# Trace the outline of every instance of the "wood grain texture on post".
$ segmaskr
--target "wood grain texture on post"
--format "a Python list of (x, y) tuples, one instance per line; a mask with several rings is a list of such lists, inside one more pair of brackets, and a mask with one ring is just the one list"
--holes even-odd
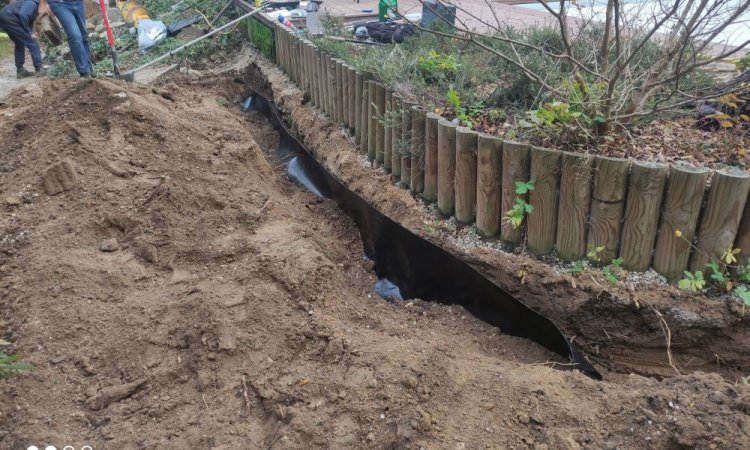
[(456, 139), (456, 124), (445, 119), (439, 119), (438, 124), (438, 192), (437, 199), (438, 209), (443, 215), (450, 216), (454, 214), (455, 210), (455, 189)]
[(312, 59), (311, 55), (312, 45), (309, 41), (303, 41), (303, 45), (302, 48), (303, 52), (303, 56), (305, 67), (304, 74), (305, 72), (306, 90), (308, 97), (313, 105), (314, 107), (315, 103), (313, 90), (314, 82), (314, 74), (312, 68)]
[(480, 233), (485, 236), (493, 236), (499, 232), (502, 215), (501, 209), (502, 201), (501, 187), (502, 169), (502, 139), (481, 132), (478, 137), (477, 152), (477, 174), (476, 225)]
[(627, 191), (627, 181), (629, 170), (629, 163), (627, 159), (597, 156), (594, 163), (595, 167), (589, 223), (589, 230), (587, 244), (587, 248), (592, 249), (604, 247), (602, 251), (598, 252), (598, 257), (602, 263), (608, 263), (617, 256), (623, 214), (625, 207), (625, 199)]
[(411, 109), (416, 103), (403, 99), (402, 100), (402, 113), (401, 136), (401, 144), (402, 148), (401, 161), (401, 182), (410, 188), (411, 182), (411, 153), (412, 135), (411, 128), (412, 122)]
[(563, 260), (570, 261), (576, 261), (581, 259), (586, 255), (587, 231), (587, 224), (591, 201), (591, 175), (593, 163), (592, 157), (576, 153), (563, 152), (561, 163), (560, 186), (556, 242), (558, 253)]
[(672, 166), (669, 171), (669, 175), (657, 240), (652, 266), (659, 273), (672, 282), (683, 277), (683, 271), (687, 269), (691, 248), (691, 244), (695, 235), (709, 173), (708, 169), (689, 166)]
[(745, 205), (735, 241), (734, 246), (735, 249), (740, 249), (740, 253), (736, 255), (737, 259), (737, 265), (743, 267), (747, 265), (750, 260), (750, 200)]
[(426, 109), (420, 105), (416, 105), (411, 108), (412, 125), (411, 126), (412, 138), (411, 153), (412, 157), (411, 166), (411, 190), (416, 193), (421, 193), (424, 189), (425, 130), (425, 123)]
[(368, 122), (367, 129), (368, 135), (367, 142), (367, 157), (370, 162), (374, 162), (376, 155), (376, 133), (377, 129), (376, 106), (376, 100), (377, 82), (371, 79), (368, 83), (368, 114), (367, 118)]
[(623, 260), (623, 268), (633, 271), (646, 271), (650, 266), (658, 228), (659, 214), (666, 184), (668, 166), (664, 163), (635, 161), (631, 167), (621, 240), (620, 256)]
[(362, 96), (360, 124), (360, 152), (363, 154), (368, 154), (369, 148), (369, 95), (369, 75), (363, 74), (363, 88), (361, 96)]
[(328, 72), (327, 74), (328, 78), (329, 96), (329, 117), (331, 121), (336, 122), (336, 113), (335, 109), (336, 103), (336, 64), (334, 60), (331, 55), (327, 55)]
[(342, 62), (340, 70), (341, 70), (340, 78), (341, 86), (340, 93), (341, 91), (342, 105), (341, 116), (340, 121), (346, 129), (348, 126), (348, 104), (349, 102), (348, 73), (347, 69), (348, 65), (344, 62)]
[(456, 127), (456, 145), (455, 150), (456, 154), (455, 173), (455, 217), (458, 222), (467, 224), (473, 222), (475, 218), (476, 206), (477, 178), (477, 152), (478, 138), (477, 133), (469, 128), (463, 127)]
[(343, 70), (343, 61), (337, 59), (336, 64), (336, 108), (335, 106), (336, 114), (336, 123), (343, 123), (344, 119), (344, 93)]
[(534, 209), (527, 217), (527, 241), (529, 250), (533, 255), (541, 256), (549, 254), (554, 250), (558, 215), (558, 196), (560, 177), (560, 167), (562, 155), (560, 151), (536, 147), (531, 147), (529, 178), (535, 188), (529, 194), (529, 203)]
[(391, 132), (391, 173), (396, 180), (400, 180), (401, 170), (401, 166), (402, 148), (401, 143), (402, 131), (401, 124), (402, 98), (398, 93), (394, 93), (392, 97), (392, 106), (393, 112), (392, 114), (393, 128)]
[(363, 84), (364, 78), (361, 72), (355, 72), (355, 93), (354, 97), (355, 101), (354, 105), (355, 109), (354, 128), (355, 126), (355, 144), (361, 147), (362, 139), (362, 107), (363, 101), (362, 103)]
[(711, 179), (711, 185), (709, 189), (706, 202), (699, 226), (696, 247), (692, 255), (690, 265), (692, 271), (705, 270), (705, 264), (713, 260), (720, 263), (723, 255), (734, 243), (750, 189), (750, 174), (739, 170), (720, 170), (715, 172)]
[(437, 201), (437, 193), (438, 153), (438, 123), (441, 117), (437, 114), (433, 112), (427, 112), (425, 120), (425, 156), (424, 187), (423, 196), (428, 202), (433, 202)]
[(317, 107), (324, 113), (326, 112), (327, 92), (325, 80), (326, 80), (326, 75), (324, 65), (324, 61), (325, 57), (323, 52), (318, 49), (317, 52), (317, 61), (318, 73), (320, 78), (318, 81), (320, 96), (320, 101)]
[[(529, 178), (530, 150), (530, 145), (509, 141), (503, 141), (502, 164), (502, 210), (504, 217), (507, 212), (511, 210), (517, 197), (527, 201), (528, 199), (528, 194), (521, 195), (516, 193), (516, 182), (527, 182)], [(503, 220), (501, 224), (501, 239), (507, 242), (516, 244), (521, 242), (523, 228), (526, 223), (526, 219), (519, 228), (514, 228), (512, 224), (507, 220)]]
[(376, 88), (376, 143), (375, 148), (376, 152), (375, 157), (375, 161), (381, 166), (384, 160), (384, 148), (385, 128), (383, 123), (385, 108), (385, 86), (381, 83), (377, 83)]
[(356, 98), (356, 73), (355, 69), (351, 66), (348, 67), (349, 102), (349, 120), (348, 124), (351, 131), (355, 129), (357, 123), (356, 120), (356, 111), (357, 107)]
[(323, 79), (321, 81), (321, 86), (324, 93), (324, 97), (322, 105), (322, 108), (325, 114), (330, 118), (332, 113), (330, 108), (331, 102), (331, 88), (329, 70), (328, 54), (322, 52), (321, 57), (321, 67)]
[(390, 87), (386, 86), (385, 91), (385, 104), (384, 127), (383, 159), (383, 167), (386, 172), (391, 172), (392, 162), (392, 134), (393, 128), (392, 124), (393, 96), (393, 91)]

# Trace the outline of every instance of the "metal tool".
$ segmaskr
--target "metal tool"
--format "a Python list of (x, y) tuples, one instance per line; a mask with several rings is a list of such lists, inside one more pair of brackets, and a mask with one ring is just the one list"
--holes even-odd
[(105, 4), (105, 0), (99, 0), (103, 21), (105, 26), (109, 45), (110, 49), (110, 53), (113, 61), (113, 70), (116, 80), (121, 78), (119, 69), (117, 61), (117, 55), (115, 47), (115, 42), (114, 37), (107, 13), (107, 7)]

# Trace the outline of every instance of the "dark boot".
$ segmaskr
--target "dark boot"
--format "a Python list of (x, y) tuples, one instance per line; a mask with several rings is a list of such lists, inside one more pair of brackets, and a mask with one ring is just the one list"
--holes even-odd
[(22, 68), (17, 69), (17, 78), (20, 79), (26, 78), (34, 76), (34, 73), (31, 72), (22, 67)]

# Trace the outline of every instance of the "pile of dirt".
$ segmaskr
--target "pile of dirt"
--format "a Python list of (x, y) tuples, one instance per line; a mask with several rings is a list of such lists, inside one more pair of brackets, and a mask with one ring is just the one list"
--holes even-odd
[[(266, 121), (236, 106), (246, 93), (233, 74), (190, 79), (177, 75), (157, 89), (103, 80), (42, 82), (13, 94), (0, 111), (0, 201), (0, 337), (14, 343), (6, 352), (20, 354), (37, 369), (0, 382), (0, 448), (23, 448), (47, 445), (123, 449), (348, 448), (745, 448), (750, 436), (750, 388), (728, 382), (717, 374), (696, 373), (660, 381), (635, 375), (601, 383), (553, 366), (549, 352), (527, 340), (510, 337), (468, 315), (462, 308), (420, 301), (389, 303), (374, 295), (372, 265), (363, 258), (356, 226), (330, 201), (321, 200), (285, 180), (279, 163), (270, 157), (279, 137)], [(404, 214), (412, 199), (395, 195), (391, 212)], [(351, 175), (352, 185), (361, 191), (375, 190), (362, 177)], [(339, 155), (331, 157), (356, 171), (357, 159)], [(390, 189), (376, 194), (388, 199)]]

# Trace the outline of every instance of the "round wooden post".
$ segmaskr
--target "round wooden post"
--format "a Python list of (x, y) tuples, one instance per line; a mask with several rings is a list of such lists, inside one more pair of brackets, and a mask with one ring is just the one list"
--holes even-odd
[(739, 170), (720, 170), (715, 172), (711, 180), (711, 186), (709, 190), (705, 207), (701, 219), (696, 246), (691, 259), (691, 271), (705, 270), (705, 264), (712, 260), (721, 263), (722, 255), (733, 245), (750, 189), (750, 174)]
[[(485, 236), (492, 236), (498, 233), (502, 216), (501, 207), (502, 147), (502, 139), (480, 132), (478, 136), (477, 151), (477, 188), (476, 225), (480, 233)], [(427, 191), (427, 180), (424, 187)]]
[(392, 115), (393, 128), (391, 132), (391, 174), (398, 180), (400, 180), (402, 154), (403, 150), (401, 142), (402, 132), (401, 122), (402, 102), (402, 98), (398, 93), (394, 93), (392, 97)]
[(402, 102), (402, 126), (401, 143), (403, 151), (401, 161), (401, 182), (410, 188), (411, 182), (411, 156), (412, 134), (411, 129), (412, 123), (411, 108), (417, 104), (415, 103), (404, 99)]
[(382, 165), (384, 161), (384, 146), (385, 128), (383, 124), (385, 108), (385, 86), (381, 83), (376, 83), (376, 133), (375, 137), (376, 141), (375, 150), (375, 159), (378, 164)]
[(424, 170), (425, 148), (425, 124), (426, 108), (416, 105), (411, 108), (411, 115), (412, 119), (411, 130), (412, 137), (411, 154), (412, 158), (411, 165), (411, 190), (416, 193), (421, 193), (424, 189)]
[(691, 249), (691, 244), (694, 238), (709, 173), (707, 169), (688, 166), (672, 166), (669, 171), (669, 176), (657, 241), (654, 253), (653, 268), (659, 273), (671, 281), (679, 280), (687, 268)]
[(341, 104), (342, 106), (340, 122), (342, 123), (345, 128), (348, 128), (348, 107), (349, 99), (348, 76), (348, 65), (344, 62), (342, 62), (340, 70), (341, 70), (340, 76), (341, 80), (341, 89), (340, 89), (342, 100)]
[(349, 88), (348, 95), (348, 114), (349, 118), (348, 122), (350, 130), (354, 131), (357, 125), (356, 118), (356, 111), (358, 103), (356, 101), (356, 71), (352, 66), (348, 66), (348, 84)]
[(437, 199), (437, 184), (438, 162), (438, 123), (440, 119), (439, 115), (433, 112), (427, 112), (425, 120), (425, 160), (424, 183), (424, 188), (423, 195), (426, 200), (434, 203)]
[(443, 214), (447, 216), (453, 215), (455, 211), (455, 191), (454, 182), (455, 178), (456, 150), (456, 124), (441, 118), (438, 123), (438, 185), (437, 202), (439, 211)]
[(582, 154), (564, 152), (561, 161), (560, 187), (556, 241), (559, 256), (565, 261), (576, 261), (582, 259), (586, 254), (586, 238), (587, 224), (591, 201), (591, 172), (593, 164), (593, 158)]
[(554, 250), (558, 211), (558, 196), (560, 177), (561, 152), (532, 146), (531, 152), (530, 171), (530, 181), (533, 182), (534, 188), (529, 195), (529, 204), (534, 208), (532, 213), (527, 215), (527, 241), (530, 252), (538, 256), (550, 254)]
[(337, 59), (336, 64), (336, 82), (337, 86), (336, 91), (336, 104), (335, 108), (336, 112), (336, 122), (343, 123), (344, 117), (344, 92), (343, 69), (343, 61)]
[(595, 162), (595, 172), (591, 204), (587, 248), (592, 249), (604, 247), (602, 251), (598, 252), (598, 257), (601, 263), (608, 263), (617, 256), (621, 225), (625, 203), (629, 165), (629, 161), (625, 159), (597, 156)]
[[(516, 194), (516, 181), (527, 182), (529, 178), (530, 150), (530, 145), (509, 141), (503, 141), (503, 147), (502, 170), (502, 212), (504, 218), (508, 211), (512, 209), (517, 197), (527, 201), (528, 199), (528, 194)], [(514, 228), (510, 221), (504, 220), (501, 225), (501, 239), (510, 243), (516, 244), (521, 242), (523, 228), (526, 224), (526, 219), (518, 228)]]
[(361, 72), (355, 72), (355, 103), (354, 101), (355, 110), (354, 126), (355, 128), (355, 145), (361, 145), (362, 141), (362, 127), (361, 123), (362, 119), (362, 104), (363, 82), (364, 78)]
[(361, 121), (360, 124), (361, 131), (360, 132), (361, 137), (360, 152), (364, 154), (369, 154), (369, 109), (370, 101), (369, 103), (370, 93), (369, 89), (370, 87), (368, 75), (363, 74), (363, 79), (362, 102), (360, 108), (361, 109), (360, 116)]
[(463, 127), (456, 128), (456, 155), (455, 178), (455, 216), (457, 221), (461, 223), (471, 223), (475, 220), (477, 184), (477, 150), (478, 140), (477, 133), (469, 128)]
[(377, 82), (371, 79), (368, 83), (368, 145), (367, 150), (368, 160), (372, 162), (376, 159), (376, 145), (377, 123), (376, 112)]
[(328, 76), (329, 98), (329, 112), (328, 116), (334, 123), (336, 120), (336, 109), (335, 111), (336, 103), (336, 64), (334, 58), (331, 57), (331, 55), (327, 55), (328, 69)]
[(392, 165), (392, 146), (393, 116), (392, 112), (393, 98), (393, 90), (387, 86), (385, 88), (385, 104), (384, 127), (383, 167), (386, 172), (390, 172)]
[(741, 221), (738, 230), (737, 235), (735, 239), (734, 248), (741, 250), (737, 257), (737, 266), (745, 267), (750, 261), (750, 201), (746, 203)]
[(632, 164), (625, 210), (620, 252), (623, 262), (622, 267), (631, 271), (645, 271), (650, 267), (655, 242), (661, 205), (666, 184), (668, 165), (661, 163), (636, 161)]

